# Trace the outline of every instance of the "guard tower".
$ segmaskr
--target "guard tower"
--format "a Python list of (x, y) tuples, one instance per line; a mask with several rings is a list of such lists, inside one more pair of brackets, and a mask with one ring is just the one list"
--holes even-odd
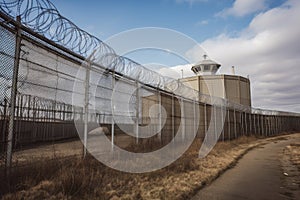
[(199, 62), (192, 66), (191, 70), (195, 73), (195, 76), (180, 79), (181, 82), (196, 90), (200, 91), (200, 93), (205, 94), (212, 96), (219, 97), (227, 99), (232, 102), (248, 106), (251, 106), (250, 80), (247, 78), (233, 74), (228, 75), (224, 74), (216, 74), (221, 66), (222, 65), (208, 58), (207, 54), (203, 55), (203, 60)]
[(204, 59), (201, 61), (195, 64), (191, 69), (196, 75), (215, 75), (218, 70), (221, 66), (222, 65), (214, 61), (206, 58), (208, 57), (205, 53), (203, 56)]

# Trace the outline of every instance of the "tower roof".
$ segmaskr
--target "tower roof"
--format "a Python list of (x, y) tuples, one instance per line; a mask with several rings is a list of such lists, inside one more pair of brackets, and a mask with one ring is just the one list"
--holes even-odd
[(221, 66), (222, 65), (210, 59), (207, 59), (208, 56), (205, 53), (203, 56), (204, 59), (200, 61), (193, 66), (192, 66), (191, 70), (197, 75), (212, 75), (216, 74), (216, 73)]

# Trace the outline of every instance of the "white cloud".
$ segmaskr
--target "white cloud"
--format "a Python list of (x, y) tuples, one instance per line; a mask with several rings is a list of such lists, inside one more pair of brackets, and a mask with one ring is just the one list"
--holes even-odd
[(192, 64), (187, 64), (185, 65), (179, 65), (172, 67), (168, 67), (160, 68), (158, 72), (164, 76), (171, 77), (177, 79), (182, 77), (189, 77), (194, 75), (194, 74), (191, 70)]
[[(243, 76), (250, 75), (252, 87), (252, 93), (253, 105), (256, 107), (300, 112), (300, 47), (299, 43), (300, 39), (300, 26), (297, 25), (300, 18), (300, 1), (296, 0), (290, 0), (281, 6), (260, 14), (255, 17), (246, 29), (242, 31), (238, 37), (233, 37), (223, 34), (215, 38), (208, 39), (201, 44), (211, 57), (222, 64), (221, 73), (230, 73), (230, 69), (232, 65), (236, 65), (236, 72)], [(200, 60), (203, 49), (194, 48), (187, 53), (196, 60)], [(188, 67), (184, 70), (190, 70)]]
[(235, 0), (235, 1), (232, 7), (230, 8), (226, 8), (217, 15), (225, 17), (231, 15), (241, 17), (255, 12), (264, 10), (266, 7), (266, 1), (268, 0)]

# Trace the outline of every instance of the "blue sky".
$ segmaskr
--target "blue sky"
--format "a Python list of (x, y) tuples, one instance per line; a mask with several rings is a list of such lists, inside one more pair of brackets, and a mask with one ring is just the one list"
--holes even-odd
[[(70, 19), (83, 29), (104, 40), (113, 35), (129, 29), (144, 27), (161, 27), (173, 29), (183, 33), (191, 37), (197, 41), (201, 42), (208, 38), (213, 37), (225, 32), (233, 35), (246, 27), (257, 12), (251, 13), (240, 18), (232, 16), (224, 17), (217, 15), (224, 9), (231, 7), (233, 0), (160, 0), (146, 1), (136, 0), (124, 1), (118, 0), (102, 1), (52, 0), (53, 3), (64, 16)], [(281, 4), (284, 0), (269, 0), (267, 4), (267, 8), (275, 7)]]
[[(233, 37), (238, 36), (241, 30), (245, 29), (249, 24), (255, 15), (259, 14), (263, 10), (268, 10), (282, 4), (285, 0), (265, 0), (264, 7), (256, 11), (244, 14), (241, 18), (233, 15), (222, 15), (221, 13), (230, 8), (234, 4), (235, 0), (163, 0), (143, 1), (137, 0), (123, 1), (119, 0), (101, 1), (89, 1), (67, 0), (62, 1), (56, 0), (52, 0), (54, 4), (62, 14), (64, 16), (72, 20), (76, 25), (104, 41), (112, 36), (121, 32), (137, 28), (146, 27), (162, 27), (178, 31), (196, 40), (199, 44), (208, 39), (225, 33)], [(159, 51), (144, 50), (129, 53), (124, 55), (142, 64), (151, 63), (158, 63), (168, 66), (187, 64), (187, 62), (176, 56)], [(201, 54), (198, 59), (202, 59)]]
[[(159, 27), (172, 29), (187, 35), (195, 40), (203, 47), (210, 57), (223, 65), (218, 73), (230, 74), (232, 65), (236, 66), (237, 74), (245, 77), (249, 75), (251, 81), (253, 106), (262, 108), (300, 112), (300, 69), (298, 65), (300, 61), (300, 27), (298, 26), (300, 17), (300, 0), (185, 0), (121, 1), (99, 1), (51, 0), (62, 15), (68, 18), (80, 27), (104, 41), (112, 36), (121, 32), (136, 28), (149, 27)], [(192, 76), (191, 66), (169, 54), (147, 50), (130, 53), (127, 56), (140, 63), (159, 63), (176, 72), (179, 76), (183, 70), (185, 76)], [(185, 53), (196, 61), (201, 59), (203, 52), (195, 47), (190, 49)], [(166, 70), (154, 69), (165, 75)]]

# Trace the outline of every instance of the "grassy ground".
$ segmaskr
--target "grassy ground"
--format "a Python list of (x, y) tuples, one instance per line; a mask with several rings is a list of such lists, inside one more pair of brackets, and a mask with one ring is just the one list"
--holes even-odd
[(286, 152), (290, 157), (290, 159), (293, 165), (295, 165), (300, 171), (300, 143), (294, 143), (286, 147)]
[(281, 162), (282, 172), (284, 175), (283, 183), (286, 189), (285, 195), (291, 198), (292, 199), (298, 199), (296, 198), (300, 196), (300, 178), (299, 180), (300, 174), (300, 142), (296, 142), (289, 145), (284, 148), (282, 153), (281, 156)]
[[(234, 165), (238, 158), (245, 154), (248, 150), (271, 140), (281, 139), (284, 137), (300, 137), (300, 134), (294, 134), (265, 139), (259, 139), (252, 137), (242, 137), (233, 141), (219, 142), (206, 158), (199, 159), (198, 154), (200, 143), (196, 141), (185, 154), (179, 159), (168, 167), (154, 172), (142, 174), (133, 174), (121, 172), (108, 168), (91, 157), (83, 160), (78, 157), (69, 157), (62, 160), (59, 155), (54, 159), (49, 160), (37, 157), (28, 164), (23, 167), (15, 168), (12, 173), (12, 178), (9, 186), (2, 178), (1, 191), (4, 199), (185, 199), (192, 196), (202, 187), (210, 182), (217, 177), (225, 170)], [(299, 160), (295, 159), (294, 162), (299, 164)], [(294, 146), (297, 148), (296, 153), (298, 155), (298, 146)], [(291, 147), (293, 152), (294, 147)]]

